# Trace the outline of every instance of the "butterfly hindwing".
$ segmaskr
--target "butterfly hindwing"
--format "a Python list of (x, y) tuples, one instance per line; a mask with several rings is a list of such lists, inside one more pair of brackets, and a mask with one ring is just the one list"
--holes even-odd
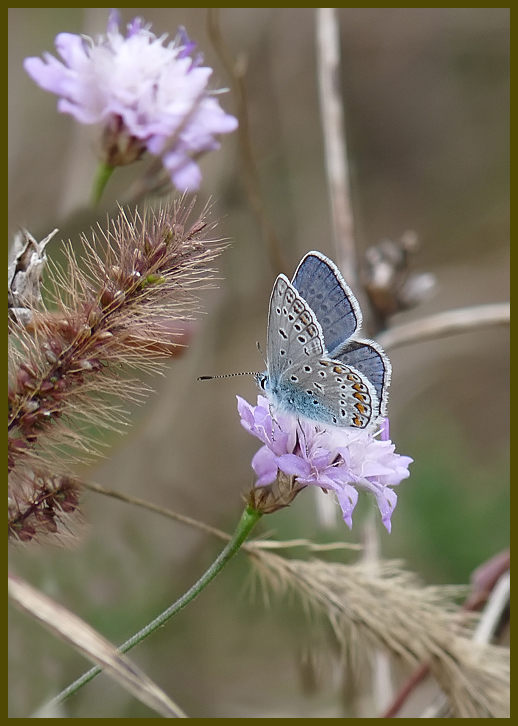
[(354, 368), (371, 382), (376, 392), (378, 407), (376, 412), (377, 416), (385, 415), (386, 406), (388, 395), (388, 388), (391, 376), (391, 365), (389, 360), (380, 347), (373, 341), (349, 341), (343, 351), (335, 358), (339, 361)]

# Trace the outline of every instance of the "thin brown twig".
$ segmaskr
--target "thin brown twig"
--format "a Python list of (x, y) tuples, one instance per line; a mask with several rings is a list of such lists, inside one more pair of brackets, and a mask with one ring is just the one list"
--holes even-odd
[(392, 328), (384, 332), (377, 337), (377, 341), (386, 351), (409, 344), (438, 338), (470, 331), (483, 327), (508, 325), (510, 320), (510, 303), (496, 303), (492, 304), (474, 306), (443, 312)]
[[(225, 532), (188, 516), (180, 514), (172, 510), (134, 496), (113, 490), (92, 482), (84, 482), (83, 486), (91, 491), (111, 497), (130, 504), (138, 506), (191, 526), (206, 533), (211, 534), (224, 541), (229, 541), (232, 537)], [(353, 543), (339, 542), (319, 544), (303, 538), (285, 541), (265, 540), (255, 539), (243, 544), (241, 548), (252, 554), (257, 550), (282, 549), (296, 547), (304, 547), (311, 551), (319, 552), (346, 549), (359, 550), (362, 546)]]
[(232, 57), (227, 45), (223, 39), (219, 23), (219, 8), (208, 8), (208, 35), (219, 58), (229, 78), (232, 91), (236, 105), (236, 113), (239, 123), (237, 131), (237, 136), (246, 193), (251, 207), (259, 222), (267, 247), (269, 258), (275, 274), (287, 270), (279, 241), (266, 212), (262, 199), (257, 168), (251, 142), (245, 79), (245, 64), (242, 59), (235, 61)]
[(232, 537), (221, 530), (189, 517), (134, 496), (122, 493), (91, 482), (85, 482), (84, 485), (89, 490), (141, 507), (196, 528), (225, 541), (229, 541)]

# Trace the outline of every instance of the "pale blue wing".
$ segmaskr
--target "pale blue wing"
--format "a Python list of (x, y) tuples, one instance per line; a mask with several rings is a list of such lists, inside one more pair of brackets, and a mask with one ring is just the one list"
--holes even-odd
[(372, 341), (350, 341), (335, 359), (354, 368), (369, 380), (375, 389), (378, 401), (376, 416), (384, 415), (388, 396), (388, 388), (391, 376), (391, 363), (379, 345)]
[(314, 312), (284, 275), (279, 275), (275, 283), (270, 301), (267, 350), (268, 355), (267, 372), (257, 378), (258, 385), (264, 390), (277, 407), (294, 415), (308, 418), (327, 425), (365, 428), (378, 417), (378, 399), (374, 385), (359, 371), (352, 366), (327, 358), (322, 330)]
[(307, 254), (299, 264), (292, 281), (293, 285), (312, 310), (321, 326), (323, 331), (325, 346), (330, 356), (334, 358), (334, 352), (344, 344), (361, 326), (362, 317), (358, 302), (350, 289), (347, 285), (335, 264), (321, 253), (313, 251)]
[(312, 311), (300, 296), (285, 276), (280, 274), (275, 282), (270, 301), (267, 338), (267, 354), (268, 374), (271, 379), (278, 379), (286, 369), (295, 364), (301, 364), (304, 359), (315, 359), (323, 355), (325, 351), (322, 330)]

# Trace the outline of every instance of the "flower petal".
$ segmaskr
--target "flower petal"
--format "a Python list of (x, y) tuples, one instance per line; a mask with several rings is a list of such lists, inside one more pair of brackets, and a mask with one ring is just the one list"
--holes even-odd
[(413, 459), (395, 453), (395, 448), (390, 440), (381, 440), (368, 431), (349, 428), (338, 428), (328, 429), (307, 420), (300, 420), (284, 413), (272, 412), (272, 404), (264, 397), (258, 395), (258, 405), (253, 407), (238, 396), (238, 408), (243, 426), (265, 444), (254, 457), (252, 465), (258, 477), (257, 486), (272, 483), (280, 470), (304, 486), (311, 485), (335, 492), (347, 526), (352, 527), (352, 514), (357, 503), (359, 490), (368, 491), (375, 496), (384, 526), (391, 532), (391, 516), (397, 502), (397, 496), (391, 488), (409, 476), (408, 467)]
[[(161, 157), (173, 183), (180, 191), (195, 191), (200, 187), (202, 176), (197, 161), (200, 155), (219, 148), (218, 136), (236, 130), (237, 119), (223, 110), (208, 85), (213, 71), (209, 66), (201, 66), (201, 56), (191, 57), (197, 45), (189, 39), (184, 29), (180, 29), (175, 42), (164, 45), (167, 36), (157, 38), (139, 17), (130, 22), (126, 38), (119, 31), (120, 18), (115, 11), (110, 11), (106, 35), (93, 40), (75, 34), (59, 33), (54, 44), (63, 62), (46, 53), (43, 58), (27, 58), (24, 62), (25, 70), (39, 86), (59, 96), (58, 111), (72, 115), (79, 122), (85, 124), (103, 123), (111, 132), (104, 136), (105, 144), (103, 161), (114, 166), (131, 163), (145, 150)], [(120, 122), (120, 137), (113, 133), (115, 119)]]
[(274, 482), (278, 473), (278, 469), (275, 456), (266, 446), (262, 446), (254, 456), (252, 460), (252, 467), (258, 478), (255, 486), (264, 486)]

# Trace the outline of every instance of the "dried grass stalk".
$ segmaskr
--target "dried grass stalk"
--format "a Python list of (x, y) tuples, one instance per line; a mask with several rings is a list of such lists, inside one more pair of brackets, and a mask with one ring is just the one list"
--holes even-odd
[(452, 597), (459, 594), (461, 588), (451, 586), (435, 587), (418, 585), (414, 575), (403, 570), (395, 562), (380, 562), (376, 571), (362, 563), (350, 565), (335, 562), (290, 560), (257, 548), (252, 556), (262, 580), (281, 592), (291, 591), (297, 593), (307, 607), (325, 615), (329, 621), (345, 655), (349, 657), (353, 668), (357, 659), (355, 654), (377, 648), (383, 648), (415, 665), (426, 660), (440, 686), (448, 697), (455, 718), (509, 717), (509, 651), (505, 648), (477, 643), (472, 640), (473, 617), (468, 622), (466, 613), (453, 603)]

